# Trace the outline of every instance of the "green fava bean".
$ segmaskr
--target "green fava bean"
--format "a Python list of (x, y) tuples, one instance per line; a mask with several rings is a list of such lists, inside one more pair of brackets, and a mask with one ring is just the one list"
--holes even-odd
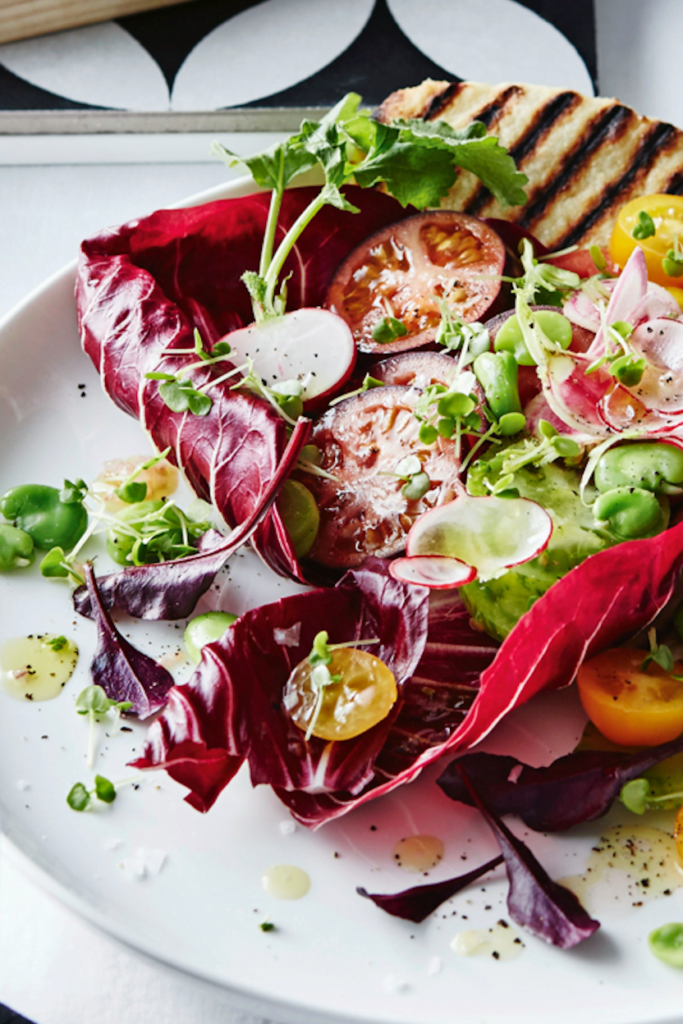
[[(494, 348), (495, 352), (508, 351), (512, 353), (518, 365), (529, 366), (537, 365), (528, 351), (517, 315), (513, 313), (503, 324), (496, 335), (494, 342)], [(534, 320), (549, 339), (560, 346), (565, 351), (572, 342), (572, 326), (569, 320), (559, 312), (548, 310), (535, 310), (533, 314)]]
[(33, 560), (34, 554), (34, 542), (30, 535), (24, 531), (10, 525), (0, 524), (0, 571), (8, 571), (12, 569), (30, 564)]
[(184, 633), (184, 641), (188, 655), (194, 664), (198, 664), (201, 660), (201, 648), (207, 644), (219, 639), (224, 633), (226, 629), (236, 621), (237, 616), (230, 613), (218, 611), (213, 611), (197, 616), (189, 622)]
[(672, 922), (664, 925), (651, 932), (648, 937), (648, 943), (652, 953), (665, 963), (677, 967), (683, 967), (683, 923)]
[(304, 557), (311, 549), (318, 533), (320, 518), (319, 510), (312, 493), (307, 487), (298, 481), (288, 479), (283, 485), (277, 500), (277, 507), (294, 547), (297, 557)]
[(640, 488), (657, 493), (673, 493), (683, 484), (683, 449), (665, 442), (641, 442), (622, 445), (609, 449), (600, 459), (595, 470), (595, 483), (599, 491), (603, 493), (616, 487), (628, 486)]
[(668, 512), (652, 492), (641, 488), (629, 487), (618, 487), (599, 495), (592, 509), (596, 520), (608, 523), (610, 530), (618, 537), (625, 540), (654, 536), (667, 526)]
[(67, 503), (60, 500), (60, 491), (56, 488), (43, 485), (21, 485), (6, 492), (0, 500), (0, 511), (12, 524), (30, 535), (36, 547), (45, 550), (58, 546), (70, 550), (80, 539), (87, 528), (88, 515), (81, 501), (75, 501)]
[(479, 355), (473, 363), (473, 370), (484, 391), (489, 407), (497, 420), (509, 413), (518, 413), (522, 412), (518, 389), (518, 366), (513, 354), (507, 350), (494, 353), (486, 352)]

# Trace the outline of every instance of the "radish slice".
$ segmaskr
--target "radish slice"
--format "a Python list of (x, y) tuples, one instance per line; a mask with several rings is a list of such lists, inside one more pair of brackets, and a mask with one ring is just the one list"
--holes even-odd
[(318, 308), (303, 308), (232, 332), (225, 337), (232, 349), (231, 361), (237, 366), (248, 358), (252, 360), (255, 373), (269, 386), (281, 381), (298, 380), (304, 387), (302, 398), (305, 404), (317, 404), (341, 387), (352, 374), (356, 357), (356, 347), (349, 327), (342, 318), (326, 310)]
[(502, 499), (494, 496), (476, 497), (464, 494), (449, 503), (425, 512), (415, 523), (408, 534), (407, 556), (438, 555), (462, 561), (476, 568), (478, 578), (483, 581), (501, 575), (506, 569), (534, 558), (548, 545), (553, 529), (552, 517), (537, 503), (523, 498)]
[(389, 564), (391, 575), (400, 582), (420, 585), (435, 589), (451, 589), (472, 582), (476, 577), (477, 573), (474, 567), (463, 562), (456, 558), (440, 555), (419, 555), (419, 556), (399, 558)]

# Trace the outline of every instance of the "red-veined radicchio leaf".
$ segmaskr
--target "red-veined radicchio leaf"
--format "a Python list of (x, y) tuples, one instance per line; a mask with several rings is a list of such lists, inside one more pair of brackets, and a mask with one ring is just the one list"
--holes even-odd
[(131, 645), (118, 631), (100, 600), (92, 565), (87, 562), (85, 568), (86, 581), (98, 634), (98, 644), (90, 669), (93, 682), (102, 687), (109, 698), (118, 702), (131, 701), (133, 711), (140, 719), (144, 719), (163, 708), (173, 684), (173, 679), (169, 672), (154, 660)]
[(510, 916), (515, 923), (547, 942), (564, 949), (570, 948), (590, 937), (600, 926), (599, 922), (591, 918), (571, 891), (551, 879), (526, 845), (517, 838), (487, 805), (470, 781), (465, 770), (460, 767), (463, 783), (469, 790), (473, 802), (480, 811), (498, 840), (509, 880), (508, 905)]
[(421, 923), (444, 902), (466, 887), (503, 863), (504, 858), (499, 856), (464, 874), (448, 880), (416, 886), (395, 894), (370, 894), (364, 887), (357, 887), (356, 892), (360, 895), (369, 899), (388, 914), (417, 923)]

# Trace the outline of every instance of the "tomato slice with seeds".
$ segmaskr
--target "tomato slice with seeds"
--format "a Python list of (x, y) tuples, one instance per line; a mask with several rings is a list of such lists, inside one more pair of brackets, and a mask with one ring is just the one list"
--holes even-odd
[[(474, 217), (451, 211), (432, 211), (411, 216), (374, 234), (352, 252), (338, 269), (326, 296), (325, 306), (348, 321), (359, 351), (389, 354), (414, 348), (433, 342), (441, 319), (438, 300), (445, 299), (455, 315), (468, 322), (479, 320), (492, 304), (500, 289), (499, 275), (503, 272), (505, 249), (501, 240), (491, 227)], [(384, 343), (373, 340), (372, 329), (385, 318), (396, 318), (406, 329), (406, 334)]]
[[(314, 426), (311, 440), (321, 451), (320, 467), (330, 476), (301, 475), (314, 496), (320, 512), (319, 531), (308, 556), (323, 565), (344, 568), (361, 564), (368, 555), (387, 557), (404, 550), (408, 532), (419, 515), (438, 504), (452, 500), (457, 492), (460, 460), (456, 457), (456, 442), (440, 437), (429, 446), (419, 440), (419, 422), (413, 413), (420, 391), (410, 387), (385, 386), (348, 399), (329, 410)], [(402, 492), (405, 481), (395, 475), (398, 464), (407, 456), (417, 456), (432, 486), (420, 499), (409, 499)]]

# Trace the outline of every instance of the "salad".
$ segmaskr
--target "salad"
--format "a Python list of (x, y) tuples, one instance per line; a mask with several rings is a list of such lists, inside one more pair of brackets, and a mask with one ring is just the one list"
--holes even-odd
[[(675, 503), (683, 490), (681, 341), (683, 318), (675, 287), (683, 259), (674, 224), (683, 214), (676, 196), (639, 200), (621, 213), (611, 251), (550, 253), (514, 226), (436, 209), (462, 169), (474, 172), (504, 206), (524, 202), (523, 180), (510, 157), (479, 123), (458, 132), (437, 121), (378, 124), (350, 97), (287, 142), (245, 161), (264, 194), (155, 214), (83, 243), (76, 294), (81, 340), (113, 402), (141, 421), (158, 455), (124, 473), (89, 527), (83, 503), (95, 492), (80, 479), (59, 489), (18, 484), (1, 498), (0, 565), (10, 571), (43, 549), (42, 574), (76, 582), (75, 608), (98, 624), (99, 649), (91, 669), (99, 692), (82, 701), (82, 713), (114, 709), (153, 720), (137, 768), (162, 768), (189, 789), (188, 802), (205, 812), (246, 761), (254, 784), (269, 784), (298, 821), (313, 828), (411, 780), (445, 752), (467, 752), (514, 708), (538, 692), (578, 681), (589, 717), (617, 749), (578, 751), (541, 773), (493, 755), (467, 754), (448, 766), (439, 782), (449, 797), (478, 807), (498, 838), (511, 885), (511, 917), (554, 945), (573, 946), (598, 928), (569, 889), (556, 885), (500, 818), (511, 811), (546, 832), (600, 816), (619, 795), (644, 808), (654, 796), (645, 773), (683, 747), (673, 635), (651, 632), (658, 615), (670, 607), (683, 556)], [(232, 553), (249, 541), (272, 571), (315, 588), (233, 618), (219, 614), (189, 624), (189, 646), (199, 664), (191, 681), (176, 687), (168, 671), (122, 638), (111, 610), (147, 619), (187, 619)], [(204, 505), (197, 514), (183, 513), (147, 475), (165, 459), (180, 469)], [(96, 523), (106, 525), (108, 552), (121, 568), (102, 576), (78, 556)], [(395, 899), (393, 912), (419, 920), (447, 896), (428, 887)], [(297, 174), (319, 166), (324, 187), (287, 189)], [(112, 797), (105, 780), (73, 797), (72, 806)], [(649, 650), (619, 647), (649, 627)], [(448, 895), (480, 875), (470, 872), (452, 883)]]

